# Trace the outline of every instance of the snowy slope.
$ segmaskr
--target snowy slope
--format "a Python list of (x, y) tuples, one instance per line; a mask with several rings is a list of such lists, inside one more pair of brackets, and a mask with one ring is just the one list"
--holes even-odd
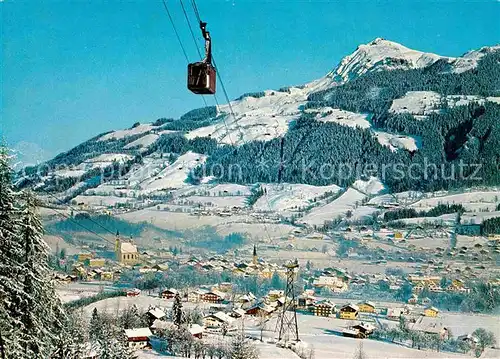
[(368, 44), (359, 46), (356, 51), (342, 60), (336, 69), (331, 72), (327, 77), (336, 82), (341, 83), (348, 81), (360, 76), (369, 71), (375, 71), (399, 69), (411, 69), (427, 67), (440, 59), (450, 59), (435, 54), (422, 52), (410, 49), (400, 44), (380, 38), (377, 38)]
[(151, 192), (164, 189), (170, 189), (188, 186), (185, 182), (190, 171), (200, 164), (204, 163), (206, 159), (206, 156), (189, 151), (181, 156), (173, 163), (158, 173), (157, 176), (140, 184), (141, 189), (146, 192)]
[(500, 97), (484, 97), (473, 95), (454, 95), (442, 96), (438, 93), (431, 91), (408, 91), (403, 97), (393, 100), (389, 111), (393, 113), (408, 113), (414, 115), (417, 119), (421, 119), (430, 114), (440, 112), (439, 108), (444, 104), (446, 104), (451, 108), (458, 106), (463, 106), (473, 102), (482, 104), (486, 101), (500, 103)]
[[(231, 102), (231, 109), (227, 104), (219, 107), (219, 113), (227, 114), (226, 120), (206, 127), (197, 129), (186, 134), (186, 138), (205, 137), (209, 136), (222, 143), (240, 145), (251, 140), (268, 140), (282, 136), (287, 132), (289, 123), (300, 116), (302, 106), (306, 104), (308, 95), (343, 83), (371, 71), (420, 68), (428, 66), (440, 59), (451, 61), (456, 59), (443, 57), (433, 54), (416, 51), (399, 44), (379, 38), (365, 45), (360, 45), (356, 51), (343, 59), (338, 66), (324, 77), (299, 87), (291, 87), (285, 92), (269, 90), (264, 91), (264, 96), (258, 98), (249, 96)], [(348, 126), (366, 128), (370, 127), (369, 114), (359, 114), (332, 108), (320, 108), (317, 117), (318, 121), (333, 122)], [(395, 135), (383, 132), (373, 132), (380, 143), (394, 150), (404, 148), (414, 152), (418, 147), (417, 141), (411, 137)], [(235, 117), (231, 112), (232, 107)]]
[(142, 124), (130, 129), (120, 130), (114, 131), (108, 134), (102, 136), (97, 140), (101, 141), (104, 141), (114, 139), (123, 139), (123, 138), (147, 132), (154, 128), (155, 127), (151, 124)]
[(361, 202), (367, 196), (362, 193), (350, 187), (346, 192), (342, 194), (339, 198), (328, 204), (315, 208), (309, 213), (299, 220), (300, 223), (311, 225), (323, 225), (325, 221), (331, 221), (340, 216), (344, 216), (349, 211), (354, 211)]
[(97, 168), (104, 168), (112, 165), (114, 161), (121, 163), (123, 163), (133, 158), (132, 156), (125, 154), (114, 153), (116, 154), (103, 154), (90, 159), (84, 161), (76, 166), (72, 166), (68, 168), (58, 169), (53, 172), (56, 176), (63, 177), (80, 177), (88, 171)]
[(330, 107), (323, 107), (316, 109), (309, 109), (304, 112), (308, 113), (312, 113), (317, 112), (316, 119), (321, 122), (334, 122), (346, 126), (363, 128), (367, 128), (372, 127), (368, 119), (370, 115), (356, 113)]
[(132, 142), (131, 142), (124, 147), (126, 149), (130, 149), (136, 147), (141, 147), (145, 148), (149, 146), (155, 142), (159, 137), (159, 135), (157, 134), (147, 134)]
[(337, 193), (341, 188), (335, 185), (325, 186), (316, 186), (301, 184), (288, 184), (283, 184), (275, 185), (269, 184), (263, 185), (262, 188), (266, 190), (268, 196), (263, 196), (257, 200), (253, 207), (254, 209), (264, 211), (276, 211), (278, 212), (306, 207), (311, 204), (311, 201), (320, 196), (324, 195), (328, 192)]
[(473, 50), (468, 52), (461, 57), (457, 58), (452, 61), (453, 66), (451, 72), (460, 73), (471, 70), (477, 67), (478, 62), (483, 56), (489, 52), (495, 51), (500, 49), (499, 45), (489, 47), (484, 47), (478, 50)]
[(386, 189), (385, 185), (377, 178), (375, 177), (371, 177), (367, 180), (359, 180), (355, 181), (352, 185), (352, 187), (362, 193), (369, 195), (374, 195), (379, 194), (387, 190)]
[(256, 140), (268, 140), (282, 136), (287, 132), (289, 122), (300, 115), (300, 107), (306, 103), (306, 93), (300, 89), (292, 88), (289, 93), (269, 90), (265, 92), (265, 96), (257, 98), (249, 96), (231, 102), (231, 107), (236, 118), (232, 116), (231, 110), (227, 104), (219, 107), (219, 112), (227, 114), (225, 121), (221, 121), (216, 124), (194, 130), (186, 134), (186, 137), (190, 139), (197, 137), (205, 137), (209, 136), (216, 139), (220, 143), (241, 145), (246, 142)]
[(410, 136), (394, 134), (382, 131), (372, 130), (378, 141), (382, 145), (388, 147), (393, 151), (400, 149), (405, 149), (409, 151), (414, 151), (418, 150), (419, 146), (419, 139), (415, 136)]

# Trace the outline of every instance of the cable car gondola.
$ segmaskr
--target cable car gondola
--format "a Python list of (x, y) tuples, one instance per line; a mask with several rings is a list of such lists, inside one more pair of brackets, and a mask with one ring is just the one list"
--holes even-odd
[(200, 21), (200, 27), (203, 37), (205, 40), (205, 57), (202, 61), (188, 64), (188, 82), (187, 86), (189, 90), (196, 94), (215, 94), (216, 90), (216, 68), (212, 65), (211, 46), (211, 40), (210, 35), (206, 28), (207, 23)]

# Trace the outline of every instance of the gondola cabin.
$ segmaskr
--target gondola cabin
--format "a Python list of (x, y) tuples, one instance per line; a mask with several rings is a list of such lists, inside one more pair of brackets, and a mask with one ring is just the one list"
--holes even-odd
[(195, 63), (190, 63), (188, 66), (188, 89), (196, 94), (215, 94), (216, 90), (216, 71), (214, 67), (209, 63), (205, 62), (197, 62)]

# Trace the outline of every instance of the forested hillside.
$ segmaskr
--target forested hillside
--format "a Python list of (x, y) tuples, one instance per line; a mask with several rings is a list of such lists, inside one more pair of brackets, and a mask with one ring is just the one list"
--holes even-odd
[[(500, 105), (492, 102), (475, 103), (450, 108), (443, 103), (440, 111), (429, 115), (426, 119), (417, 119), (410, 114), (395, 114), (388, 111), (394, 99), (404, 96), (409, 91), (423, 90), (434, 91), (442, 95), (459, 94), (486, 96), (498, 96), (500, 85), (500, 50), (484, 56), (477, 69), (459, 74), (443, 72), (448, 65), (440, 62), (423, 69), (386, 71), (370, 73), (343, 85), (310, 95), (305, 109), (313, 109), (328, 106), (356, 112), (371, 113), (374, 126), (385, 131), (418, 136), (422, 147), (417, 151), (391, 151), (376, 141), (367, 130), (317, 121), (311, 113), (305, 113), (291, 125), (284, 138), (282, 151), (280, 138), (265, 142), (252, 142), (237, 148), (226, 146), (220, 148), (210, 156), (206, 165), (225, 181), (242, 183), (277, 182), (279, 165), (283, 163), (282, 181), (320, 185), (336, 184), (340, 186), (349, 185), (364, 172), (362, 168), (369, 164), (377, 167), (371, 172), (383, 178), (388, 187), (395, 191), (414, 189), (429, 191), (484, 184), (491, 185), (500, 183)], [(400, 176), (398, 169), (408, 168), (411, 164), (422, 164), (414, 167), (413, 176)], [(242, 175), (228, 170), (236, 165), (242, 169)], [(460, 162), (464, 164), (463, 175), (457, 180)], [(423, 169), (426, 164), (432, 165), (425, 177)], [(343, 167), (355, 169), (349, 173), (341, 172)], [(225, 170), (217, 173), (221, 165)], [(200, 177), (200, 167), (195, 177)]]

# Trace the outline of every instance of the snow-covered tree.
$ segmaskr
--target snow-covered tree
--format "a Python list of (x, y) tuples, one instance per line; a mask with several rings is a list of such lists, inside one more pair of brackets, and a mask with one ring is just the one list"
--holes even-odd
[(242, 332), (241, 334), (236, 336), (234, 340), (232, 341), (229, 354), (230, 359), (259, 359), (257, 348), (245, 338)]
[(22, 285), (25, 299), (20, 303), (22, 328), (19, 339), (27, 358), (47, 358), (53, 353), (58, 333), (63, 329), (64, 311), (52, 285), (50, 271), (48, 264), (48, 247), (42, 238), (43, 228), (40, 220), (36, 213), (37, 199), (30, 193), (26, 193), (23, 197), (19, 235), (23, 247), (22, 278)]
[(53, 359), (77, 359), (82, 358), (89, 348), (89, 341), (88, 334), (86, 331), (87, 322), (82, 312), (72, 312), (65, 317), (63, 324), (64, 330), (59, 333), (56, 343), (56, 350), (53, 355)]
[(65, 330), (66, 315), (52, 285), (51, 274), (48, 264), (48, 248), (42, 238), (43, 229), (36, 212), (37, 204), (36, 199), (32, 194), (15, 192), (12, 183), (13, 173), (9, 163), (8, 149), (0, 146), (0, 301), (0, 358), (33, 359), (48, 358), (54, 355), (61, 344), (60, 338)]
[(89, 328), (89, 339), (92, 341), (97, 341), (103, 337), (103, 323), (101, 318), (96, 307), (95, 309), (94, 307), (90, 321)]
[(182, 303), (181, 298), (179, 293), (176, 293), (172, 309), (172, 315), (173, 323), (177, 326), (179, 327), (183, 322), (182, 313)]
[(15, 201), (16, 195), (13, 190), (12, 181), (12, 171), (9, 165), (9, 155), (8, 150), (4, 147), (0, 145), (0, 298), (1, 302), (0, 309), (0, 357), (6, 359), (7, 355), (19, 357), (22, 352), (22, 347), (18, 339), (21, 326), (20, 318), (21, 314), (19, 305), (23, 302), (25, 296), (23, 292), (21, 279), (22, 271), (22, 256), (23, 250), (19, 236), (19, 209), (16, 205)]

